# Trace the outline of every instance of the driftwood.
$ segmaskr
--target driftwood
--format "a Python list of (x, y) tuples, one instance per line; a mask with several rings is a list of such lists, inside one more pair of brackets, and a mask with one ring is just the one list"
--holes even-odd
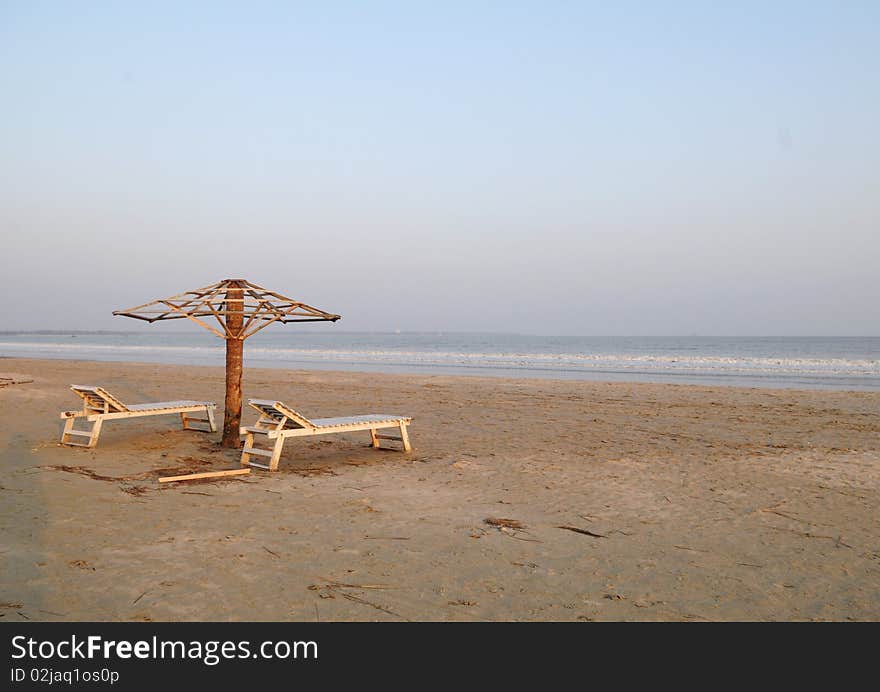
[(159, 483), (164, 483), (191, 480), (211, 478), (234, 476), (246, 475), (250, 473), (250, 469), (233, 469), (229, 470), (197, 473), (176, 476), (160, 477), (158, 480)]
[(606, 534), (601, 534), (577, 527), (568, 525), (560, 525), (556, 527), (558, 528), (593, 537), (598, 538), (603, 538), (607, 537)]
[[(392, 616), (400, 618), (406, 621), (410, 621), (408, 618), (384, 606), (370, 601), (349, 592), (349, 590), (356, 589), (377, 589), (381, 590), (385, 589), (394, 588), (387, 585), (379, 584), (356, 584), (339, 582), (321, 577), (328, 583), (325, 585), (313, 584), (308, 587), (309, 590), (316, 591), (323, 598), (333, 598), (337, 594), (348, 600), (370, 607)], [(318, 616), (317, 605), (315, 605), (316, 619)]]
[(28, 379), (16, 376), (4, 376), (0, 376), (0, 388), (2, 388), (11, 385), (24, 384), (33, 382), (33, 379)]
[(527, 527), (521, 522), (513, 519), (489, 517), (484, 520), (484, 523), (497, 528), (505, 528), (517, 530), (523, 530)]
[(514, 539), (529, 542), (542, 542), (535, 538), (524, 538), (518, 534), (531, 535), (525, 524), (517, 520), (506, 518), (489, 517), (484, 519), (484, 523), (495, 528), (504, 535)]

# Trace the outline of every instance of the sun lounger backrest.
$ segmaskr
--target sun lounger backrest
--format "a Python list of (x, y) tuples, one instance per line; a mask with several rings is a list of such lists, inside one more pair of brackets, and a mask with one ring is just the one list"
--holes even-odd
[(316, 427), (308, 418), (281, 402), (269, 400), (250, 399), (248, 403), (263, 415), (279, 423), (285, 418), (287, 419), (285, 427), (292, 428), (314, 428)]
[(93, 386), (72, 385), (71, 389), (84, 400), (86, 407), (104, 411), (105, 404), (109, 412), (125, 412), (129, 410), (123, 403), (101, 387)]

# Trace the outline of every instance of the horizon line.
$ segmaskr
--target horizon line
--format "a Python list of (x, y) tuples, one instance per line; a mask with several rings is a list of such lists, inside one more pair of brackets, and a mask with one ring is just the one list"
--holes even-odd
[[(526, 332), (427, 329), (417, 330), (384, 330), (351, 329), (347, 330), (334, 330), (334, 334), (370, 334), (400, 336), (405, 335), (482, 335), (505, 336), (523, 336), (547, 338), (806, 338), (844, 338), (848, 339), (867, 338), (880, 338), (880, 334), (760, 334), (756, 333), (734, 334), (705, 334), (697, 332), (673, 334), (587, 334), (579, 333), (557, 334), (542, 334)], [(205, 334), (204, 330), (181, 329), (169, 330), (158, 329), (146, 330), (119, 330), (47, 329), (0, 329), (0, 336), (19, 335), (36, 335), (51, 336), (74, 335), (114, 335), (177, 334), (186, 335)]]

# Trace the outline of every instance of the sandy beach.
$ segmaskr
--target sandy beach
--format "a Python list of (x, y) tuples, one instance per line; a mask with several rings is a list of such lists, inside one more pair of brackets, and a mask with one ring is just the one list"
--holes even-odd
[(288, 442), (278, 474), (256, 471), (243, 478), (159, 485), (159, 475), (238, 467), (238, 454), (218, 447), (218, 435), (182, 431), (173, 416), (106, 423), (96, 449), (61, 447), (59, 412), (79, 407), (68, 384), (98, 384), (130, 403), (189, 398), (223, 402), (223, 372), (217, 367), (0, 359), (0, 375), (30, 381), (0, 387), (0, 518), (0, 618), (7, 621), (68, 620), (148, 621), (183, 620), (877, 620), (880, 611), (880, 393), (717, 388), (695, 386), (245, 369), (244, 396), (283, 399), (313, 417), (379, 412), (412, 416), (412, 453), (370, 449), (368, 432)]

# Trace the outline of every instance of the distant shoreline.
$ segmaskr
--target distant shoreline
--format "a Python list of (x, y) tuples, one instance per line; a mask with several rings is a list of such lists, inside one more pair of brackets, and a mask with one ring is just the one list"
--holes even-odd
[[(872, 393), (880, 392), (880, 381), (873, 385), (836, 386), (820, 382), (801, 382), (788, 384), (767, 378), (748, 378), (733, 375), (727, 380), (718, 375), (699, 376), (690, 374), (596, 371), (587, 373), (556, 370), (513, 370), (473, 366), (470, 372), (462, 372), (461, 369), (425, 366), (386, 365), (378, 366), (362, 363), (345, 366), (339, 363), (328, 364), (302, 363), (298, 366), (287, 363), (272, 364), (256, 363), (245, 354), (245, 371), (260, 371), (368, 375), (443, 377), (478, 380), (546, 382), (551, 383), (571, 382), (660, 386), (778, 391), (798, 391)], [(152, 367), (158, 366), (183, 368), (222, 369), (221, 363), (173, 363), (158, 361), (68, 358), (30, 358), (0, 354), (0, 362), (57, 363), (62, 362), (75, 364)]]
[[(426, 333), (340, 332), (333, 329), (277, 329), (255, 336), (244, 349), (246, 367), (358, 372), (377, 372), (589, 381), (629, 381), (771, 388), (880, 391), (880, 338), (866, 337), (552, 337), (475, 333)], [(190, 365), (223, 365), (225, 342), (205, 330), (193, 332), (146, 330), (142, 332), (97, 332), (0, 335), (0, 354), (12, 357), (110, 362), (147, 362)]]

